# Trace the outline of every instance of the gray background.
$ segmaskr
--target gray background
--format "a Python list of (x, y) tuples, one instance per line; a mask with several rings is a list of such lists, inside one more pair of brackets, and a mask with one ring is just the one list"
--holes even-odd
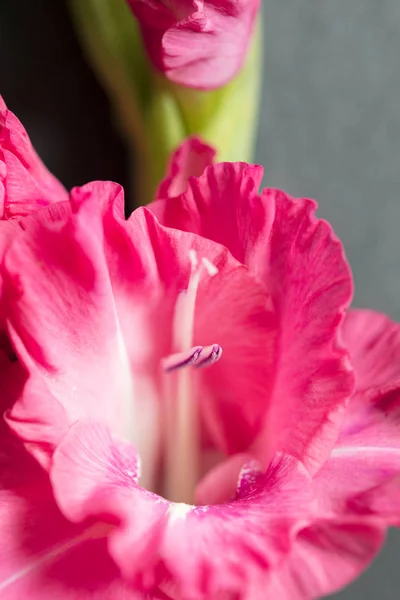
[[(265, 57), (261, 128), (257, 149), (257, 160), (265, 166), (265, 184), (282, 188), (296, 196), (309, 196), (319, 200), (319, 214), (331, 222), (344, 244), (355, 278), (355, 305), (384, 311), (395, 319), (400, 320), (400, 19), (400, 0), (266, 0), (264, 4)], [(400, 596), (400, 531), (393, 531), (384, 550), (367, 573), (351, 586), (333, 597), (350, 600), (397, 600)]]
[[(264, 0), (265, 72), (260, 132), (256, 160), (265, 166), (265, 182), (297, 196), (304, 195), (316, 198), (320, 205), (320, 215), (331, 221), (343, 242), (353, 269), (356, 287), (355, 305), (376, 308), (400, 320), (400, 232), (399, 183), (400, 179), (400, 0)], [(98, 178), (116, 180), (126, 185), (128, 180), (127, 165), (123, 147), (112, 129), (106, 99), (83, 60), (63, 2), (51, 0), (0, 2), (0, 93), (24, 123), (40, 153), (49, 167), (68, 187)], [(400, 587), (400, 533), (393, 532), (385, 549), (365, 575), (335, 598), (375, 600), (397, 600)]]

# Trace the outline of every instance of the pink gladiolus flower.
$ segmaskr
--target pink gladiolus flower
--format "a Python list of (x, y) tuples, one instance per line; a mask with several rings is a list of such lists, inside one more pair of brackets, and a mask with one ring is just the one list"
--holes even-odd
[(340, 245), (329, 225), (315, 217), (315, 203), (269, 189), (257, 193), (263, 170), (246, 164), (212, 164), (213, 151), (190, 139), (172, 160), (169, 173), (151, 208), (139, 208), (125, 221), (122, 188), (109, 182), (97, 182), (72, 190), (69, 200), (44, 208), (24, 221), (24, 228), (13, 237), (2, 262), (2, 309), (18, 361), (0, 360), (0, 401), (5, 417), (0, 434), (0, 593), (5, 600), (60, 598), (209, 600), (310, 599), (332, 592), (358, 575), (380, 548), (388, 524), (399, 524), (400, 485), (399, 376), (400, 328), (385, 317), (369, 311), (346, 312), (351, 296), (352, 280)]
[(202, 89), (212, 89), (224, 85), (239, 71), (245, 59), (254, 27), (254, 22), (260, 6), (260, 0), (173, 0), (169, 1), (157, 0), (128, 0), (133, 12), (138, 20), (148, 53), (155, 67), (166, 75), (173, 82), (187, 86)]

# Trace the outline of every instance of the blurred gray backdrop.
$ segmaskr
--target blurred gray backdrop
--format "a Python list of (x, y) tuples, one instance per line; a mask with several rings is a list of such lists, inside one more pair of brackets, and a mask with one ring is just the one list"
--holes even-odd
[[(296, 196), (310, 196), (320, 201), (320, 215), (330, 220), (343, 242), (353, 269), (356, 289), (354, 304), (383, 311), (400, 320), (400, 184), (400, 0), (264, 0), (265, 63), (260, 132), (257, 148), (257, 161), (265, 166), (265, 183), (283, 189)], [(8, 0), (0, 3), (0, 92), (10, 107), (24, 123), (36, 147), (50, 169), (69, 187), (94, 179), (112, 179), (126, 185), (128, 181), (127, 164), (124, 150), (112, 127), (107, 101), (82, 57), (63, 2), (51, 0)], [(397, 600), (400, 595), (400, 533), (392, 532), (386, 547), (369, 571), (354, 584), (333, 598), (344, 600)]]
[[(265, 168), (265, 183), (270, 186), (279, 187), (296, 196), (308, 196), (319, 200), (319, 215), (330, 221), (344, 244), (355, 278), (355, 306), (373, 308), (387, 313), (396, 320), (400, 320), (400, 0), (264, 0), (265, 63), (260, 133), (257, 148), (257, 159)], [(332, 598), (345, 600), (397, 600), (400, 596), (400, 531), (392, 531), (384, 550), (369, 570), (354, 584)]]

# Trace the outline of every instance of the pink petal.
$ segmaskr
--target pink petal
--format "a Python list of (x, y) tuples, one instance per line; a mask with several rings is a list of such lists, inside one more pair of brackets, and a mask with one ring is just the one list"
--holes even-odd
[[(247, 265), (255, 271), (253, 267), (254, 244), (267, 245), (274, 214), (274, 207), (270, 205), (266, 206), (257, 196), (263, 173), (262, 167), (240, 163), (219, 163), (204, 169), (204, 174), (189, 181), (187, 192), (178, 198), (166, 197), (149, 205), (149, 209), (153, 211), (164, 225), (175, 228), (196, 233), (226, 246), (237, 260)], [(264, 255), (262, 264), (265, 269)]]
[(262, 598), (270, 574), (276, 569), (291, 548), (292, 539), (299, 527), (308, 520), (313, 507), (313, 499), (307, 475), (303, 467), (292, 457), (282, 456), (274, 459), (265, 475), (257, 480), (257, 485), (246, 489), (246, 495), (238, 496), (236, 501), (227, 504), (197, 508), (180, 518), (178, 513), (171, 526), (167, 530), (163, 548), (164, 560), (169, 570), (180, 583), (183, 597), (191, 598), (218, 599), (223, 592), (239, 598)]
[(86, 524), (82, 526), (71, 525), (62, 515), (55, 504), (46, 476), (6, 429), (3, 422), (0, 426), (0, 537), (0, 596), (6, 600), (20, 600), (25, 597), (34, 600), (51, 600), (55, 598), (62, 600), (90, 600), (94, 598), (104, 600), (113, 600), (117, 597), (123, 600), (146, 600), (143, 596), (122, 581), (117, 567), (109, 557), (106, 546), (106, 528), (101, 525)]
[(92, 424), (79, 424), (73, 427), (55, 453), (52, 480), (57, 500), (63, 512), (73, 520), (99, 516), (117, 525), (116, 529), (110, 532), (109, 544), (110, 552), (125, 575), (150, 590), (164, 581), (169, 582), (179, 590), (178, 596), (198, 600), (220, 598), (219, 594), (228, 593), (241, 597), (245, 590), (260, 590), (270, 569), (276, 566), (290, 549), (291, 537), (301, 524), (306, 522), (313, 505), (309, 477), (299, 463), (290, 457), (278, 457), (254, 487), (247, 488), (245, 495), (226, 505), (197, 507), (166, 502), (161, 498), (140, 489), (126, 466), (130, 461), (135, 462), (135, 453), (128, 445), (115, 444), (103, 426)]
[[(368, 311), (351, 311), (346, 318), (344, 330), (344, 338), (351, 352), (351, 356), (355, 369), (357, 389), (347, 409), (341, 433), (329, 460), (318, 475), (317, 481), (322, 480), (321, 488), (327, 489), (327, 481), (334, 481), (330, 495), (330, 501), (358, 512), (371, 512), (383, 517), (388, 524), (398, 524), (400, 501), (400, 383), (398, 361), (400, 354), (400, 326), (383, 315)], [(382, 505), (373, 498), (381, 496)]]
[(273, 572), (266, 588), (267, 597), (276, 598), (280, 600), (312, 600), (335, 592), (349, 583), (360, 575), (380, 549), (384, 541), (384, 531), (382, 527), (368, 523), (344, 523), (327, 520), (321, 520), (314, 525), (303, 530), (297, 536), (291, 553), (282, 563), (279, 569)]
[(159, 186), (156, 197), (165, 198), (177, 196), (186, 191), (189, 177), (197, 177), (203, 174), (204, 170), (207, 166), (212, 164), (216, 153), (215, 149), (204, 143), (198, 137), (190, 137), (182, 143), (172, 155), (168, 167), (166, 176)]
[(385, 315), (371, 310), (351, 310), (346, 316), (343, 328), (344, 342), (350, 353), (356, 376), (356, 391), (365, 392), (370, 395), (376, 390), (377, 395), (381, 387), (385, 387), (400, 380), (400, 326)]
[(396, 474), (391, 478), (387, 474), (383, 485), (379, 483), (374, 487), (362, 492), (354, 498), (351, 504), (352, 508), (362, 514), (369, 515), (376, 515), (384, 520), (385, 523), (399, 527), (400, 525), (400, 476), (396, 468)]
[[(333, 450), (331, 456), (315, 477), (314, 484), (319, 500), (321, 514), (339, 516), (345, 520), (353, 516), (362, 517), (372, 514), (385, 525), (395, 524), (399, 521), (400, 488), (398, 475), (400, 471), (400, 449), (340, 445)], [(368, 504), (367, 499), (379, 494), (385, 499), (385, 505), (381, 515), (378, 502)], [(394, 507), (389, 511), (388, 503), (391, 499)]]
[(68, 423), (63, 406), (50, 394), (46, 384), (46, 380), (37, 376), (29, 376), (19, 361), (16, 361), (0, 372), (0, 386), (2, 391), (3, 401), (4, 419), (10, 426), (25, 442), (26, 446), (44, 468), (48, 469), (51, 463), (51, 453), (68, 430)]
[[(111, 534), (109, 545), (110, 552), (125, 574), (132, 578), (154, 559), (167, 517), (168, 502), (138, 486), (138, 457), (133, 447), (113, 440), (105, 427), (100, 424), (78, 423), (73, 427), (55, 452), (51, 477), (56, 499), (63, 513), (73, 522), (80, 522), (92, 517), (99, 517), (109, 523), (119, 525)], [(71, 475), (75, 484), (71, 485)]]
[(264, 443), (269, 443), (268, 436), (274, 436), (276, 446), (298, 457), (312, 470), (317, 469), (326, 458), (337, 436), (346, 402), (353, 389), (353, 373), (339, 335), (344, 313), (350, 302), (352, 294), (352, 279), (342, 246), (327, 223), (315, 218), (316, 203), (306, 199), (295, 200), (276, 190), (266, 190), (263, 194), (264, 202), (275, 204), (275, 217), (269, 241), (268, 271), (266, 277), (280, 324), (279, 352), (272, 408), (266, 425)]
[[(6, 256), (3, 270), (4, 292), (3, 304), (8, 326), (21, 362), (35, 381), (28, 385), (8, 416), (12, 429), (42, 453), (45, 444), (49, 452), (74, 421), (84, 418), (106, 421), (113, 432), (137, 443), (141, 453), (149, 435), (155, 444), (158, 438), (157, 410), (161, 358), (170, 354), (173, 313), (178, 294), (187, 287), (190, 275), (190, 252), (195, 251), (219, 270), (215, 277), (204, 277), (200, 282), (196, 306), (193, 344), (206, 347), (216, 342), (223, 347), (223, 359), (196, 376), (195, 394), (203, 411), (207, 429), (216, 444), (235, 453), (248, 447), (265, 411), (265, 394), (273, 379), (273, 362), (269, 349), (274, 343), (274, 319), (264, 287), (220, 245), (195, 235), (162, 227), (146, 209), (139, 209), (125, 223), (121, 188), (115, 184), (98, 182), (73, 191), (70, 205), (61, 203), (45, 209), (24, 223), (25, 233), (16, 239)], [(41, 443), (39, 439), (42, 426), (53, 435), (51, 441), (46, 433)], [(151, 430), (143, 429), (146, 410)], [(134, 416), (137, 410), (141, 417), (140, 424)], [(243, 393), (247, 395), (247, 402), (243, 403)]]
[[(198, 236), (161, 226), (147, 209), (139, 209), (129, 218), (128, 225), (132, 239), (140, 239), (136, 246), (141, 255), (140, 263), (147, 276), (146, 306), (151, 306), (150, 297), (154, 295), (153, 325), (151, 338), (157, 341), (160, 358), (168, 354), (165, 336), (166, 329), (172, 324), (171, 298), (176, 302), (177, 293), (187, 287), (190, 271), (189, 251), (195, 250), (200, 258), (207, 258), (218, 270), (218, 274), (212, 278), (205, 276), (200, 282), (196, 303), (193, 346), (206, 346), (216, 342), (223, 348), (223, 356), (218, 363), (200, 373), (197, 388), (206, 427), (209, 435), (218, 447), (229, 453), (240, 452), (248, 447), (260, 425), (260, 419), (266, 409), (266, 395), (273, 378), (273, 356), (270, 350), (275, 341), (274, 316), (264, 287), (220, 245)], [(128, 266), (117, 280), (125, 282), (125, 289), (118, 296), (126, 294), (127, 280), (132, 278), (132, 268)], [(129, 332), (129, 327), (124, 325), (123, 330)], [(114, 290), (121, 284), (115, 282)]]
[[(170, 353), (173, 314), (178, 294), (187, 288), (191, 266), (189, 254), (194, 250), (200, 259), (205, 258), (219, 270), (215, 278), (205, 276), (201, 279), (196, 301), (193, 346), (206, 346), (216, 342), (223, 348), (223, 357), (218, 363), (198, 376), (198, 395), (208, 434), (219, 447), (228, 452), (239, 452), (248, 447), (260, 425), (260, 417), (266, 411), (265, 395), (273, 379), (273, 363), (270, 349), (275, 339), (274, 318), (264, 287), (220, 245), (198, 236), (161, 226), (147, 209), (137, 209), (125, 224), (120, 203), (104, 210), (105, 249), (114, 295), (125, 343), (135, 375), (146, 372), (154, 378), (158, 371), (160, 360)], [(248, 401), (243, 403), (244, 392)], [(233, 373), (236, 381), (232, 386)]]
[(67, 200), (68, 196), (63, 186), (47, 170), (33, 148), (26, 132), (22, 125), (12, 112), (8, 110), (2, 98), (0, 96), (0, 218), (6, 218), (28, 214), (40, 207), (55, 202)]
[(315, 523), (301, 531), (296, 539), (292, 552), (284, 563), (271, 584), (270, 593), (289, 600), (318, 597), (335, 591), (357, 577), (368, 565), (380, 549), (388, 525), (400, 525), (400, 419), (396, 353), (398, 352), (398, 326), (382, 315), (367, 311), (351, 311), (346, 318), (344, 330), (345, 341), (350, 348), (356, 376), (357, 392), (351, 399), (345, 417), (343, 429), (329, 458), (314, 478), (315, 491), (319, 500)]
[(3, 348), (1, 347), (2, 343), (2, 341), (0, 338), (0, 372), (6, 366), (8, 366), (9, 362), (7, 355)]
[(258, 188), (262, 174), (261, 168), (242, 164), (221, 163), (207, 168), (201, 177), (189, 181), (187, 192), (178, 197), (156, 202), (150, 205), (165, 225), (197, 233), (225, 245), (237, 260), (244, 263), (265, 285), (270, 297), (269, 301), (274, 313), (276, 337), (273, 347), (265, 354), (266, 359), (274, 362), (273, 390), (266, 390), (265, 406), (270, 408), (263, 434), (253, 449), (262, 462), (267, 462), (275, 449), (280, 448), (300, 458), (313, 470), (323, 463), (338, 433), (345, 404), (353, 388), (353, 379), (346, 353), (338, 337), (344, 312), (350, 301), (352, 290), (351, 276), (341, 245), (334, 235), (329, 225), (315, 217), (316, 203), (306, 199), (296, 200), (277, 190), (267, 189), (259, 197)]
[(218, 2), (214, 0), (184, 0), (168, 3), (168, 7), (163, 3), (151, 3), (146, 0), (128, 0), (140, 24), (147, 50), (155, 66), (176, 83), (191, 87), (203, 89), (212, 89), (224, 85), (239, 71), (245, 59), (255, 20), (260, 4), (259, 0), (224, 0)]
[(244, 454), (235, 454), (228, 459), (219, 463), (209, 471), (206, 474), (199, 483), (196, 489), (196, 504), (202, 505), (211, 504), (220, 504), (232, 500), (235, 496), (239, 477), (242, 467), (251, 461), (251, 456)]
[[(21, 361), (32, 378), (25, 394), (11, 411), (9, 418), (14, 430), (27, 440), (37, 436), (38, 425), (46, 423), (56, 433), (63, 433), (68, 425), (83, 416), (102, 417), (115, 429), (123, 434), (130, 422), (130, 375), (102, 245), (102, 227), (101, 216), (95, 202), (81, 203), (75, 215), (71, 215), (69, 205), (60, 203), (42, 212), (40, 217), (25, 222), (26, 233), (18, 237), (6, 256), (3, 272), (3, 304), (11, 336)], [(41, 395), (29, 393), (32, 386), (41, 390)], [(21, 420), (21, 409), (25, 416)]]
[[(0, 260), (2, 260), (5, 252), (11, 242), (14, 238), (21, 230), (19, 223), (15, 220), (0, 220)], [(0, 284), (0, 291), (1, 289), (1, 282)]]
[(36, 600), (49, 600), (53, 598), (71, 600), (78, 597), (83, 600), (90, 599), (112, 600), (116, 598), (137, 600), (144, 597), (124, 583), (117, 568), (108, 555), (104, 535), (101, 527), (91, 526), (84, 528), (71, 526), (58, 511), (50, 495), (41, 497), (36, 490), (26, 489), (24, 495), (16, 494), (11, 495), (0, 493), (0, 520), (8, 526), (1, 526), (2, 548), (0, 555), (0, 595), (6, 600), (18, 600), (25, 598)]
[[(15, 237), (17, 235), (21, 232), (21, 228), (19, 223), (14, 219), (12, 220), (0, 220), (0, 263), (1, 263), (6, 252), (6, 251)], [(0, 331), (5, 328), (2, 323), (3, 319), (0, 308)], [(3, 283), (0, 277), (0, 297), (1, 299), (2, 289)], [(1, 182), (0, 185), (1, 188)]]

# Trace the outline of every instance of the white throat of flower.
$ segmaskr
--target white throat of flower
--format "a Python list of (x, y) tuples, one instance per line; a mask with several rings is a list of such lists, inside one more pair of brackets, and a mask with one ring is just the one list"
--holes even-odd
[(200, 450), (199, 409), (195, 392), (198, 373), (192, 367), (207, 367), (221, 358), (222, 348), (217, 344), (202, 346), (193, 346), (194, 324), (197, 293), (202, 276), (213, 277), (218, 273), (218, 269), (206, 257), (199, 260), (195, 250), (191, 250), (189, 254), (191, 265), (191, 272), (187, 289), (179, 294), (175, 308), (173, 322), (173, 345), (174, 353), (163, 360), (163, 368), (165, 372), (166, 438), (164, 493), (165, 497), (176, 502), (193, 503), (194, 491), (200, 475)]

